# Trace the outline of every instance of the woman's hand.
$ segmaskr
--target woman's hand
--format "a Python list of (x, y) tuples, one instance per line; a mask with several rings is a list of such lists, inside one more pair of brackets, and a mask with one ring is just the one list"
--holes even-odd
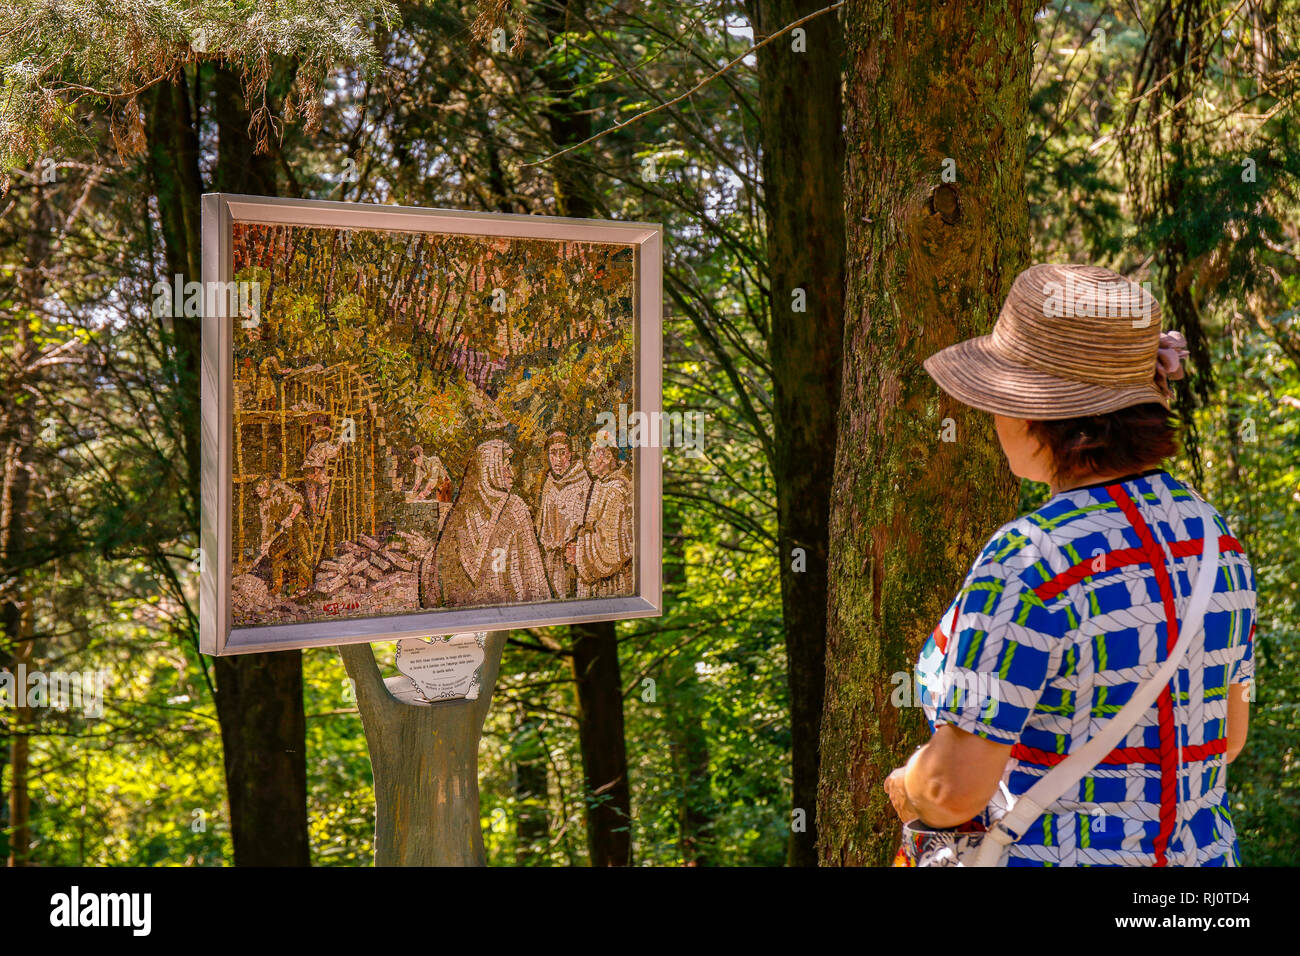
[(904, 786), (904, 775), (907, 767), (898, 767), (885, 779), (884, 788), (889, 797), (894, 810), (901, 820), (905, 823), (920, 818), (920, 813), (908, 798)]

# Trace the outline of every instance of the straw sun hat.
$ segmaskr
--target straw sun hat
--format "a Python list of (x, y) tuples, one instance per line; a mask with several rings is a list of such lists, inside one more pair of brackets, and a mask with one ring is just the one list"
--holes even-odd
[(935, 353), (923, 362), (926, 370), (947, 393), (967, 405), (990, 412), (1030, 420), (1054, 420), (1100, 414), (1151, 401), (1169, 407), (1168, 379), (1182, 377), (1181, 359), (1187, 357), (1186, 342), (1178, 332), (1161, 333), (1160, 306), (1149, 292), (1125, 277), (1103, 268), (1084, 265), (1038, 264), (1017, 275), (991, 334), (962, 341)]

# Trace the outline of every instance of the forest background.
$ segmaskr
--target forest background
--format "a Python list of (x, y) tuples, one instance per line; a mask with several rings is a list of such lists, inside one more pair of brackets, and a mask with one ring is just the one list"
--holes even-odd
[[(0, 706), (0, 853), (13, 865), (368, 864), (373, 850), (373, 792), (361, 724), (339, 655), (327, 649), (212, 661), (197, 653), (197, 317), (154, 314), (156, 282), (199, 278), (198, 196), (215, 191), (657, 222), (665, 224), (665, 408), (708, 413), (704, 456), (665, 449), (665, 616), (653, 620), (512, 633), (482, 745), (480, 805), (491, 865), (751, 865), (886, 862), (897, 833), (878, 783), (923, 736), (918, 708), (898, 705), (917, 650), (978, 547), (1001, 522), (1043, 499), (1045, 488), (1011, 481), (985, 421), (947, 403), (918, 369), (928, 351), (989, 327), (1014, 273), (1033, 261), (1091, 262), (1151, 283), (1170, 325), (1188, 335), (1196, 374), (1177, 393), (1188, 445), (1175, 468), (1223, 511), (1254, 562), (1259, 586), (1258, 685), (1249, 744), (1229, 780), (1245, 864), (1293, 864), (1300, 841), (1300, 672), (1300, 216), (1296, 122), (1300, 5), (1292, 0), (1135, 0), (1125, 3), (682, 2), (245, 2), (14, 0), (0, 4), (0, 284), (0, 668), (105, 673), (104, 717), (45, 706)], [(374, 648), (392, 674), (392, 646)]]

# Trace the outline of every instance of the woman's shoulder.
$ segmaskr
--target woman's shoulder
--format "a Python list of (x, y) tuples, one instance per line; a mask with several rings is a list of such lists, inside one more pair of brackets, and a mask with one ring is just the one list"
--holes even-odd
[(1000, 526), (987, 540), (972, 566), (967, 583), (979, 577), (1008, 579), (1022, 577), (1033, 587), (1052, 577), (1055, 553), (1059, 550), (1051, 541), (1049, 533), (1037, 518), (1038, 511), (1016, 517)]
[(1027, 584), (1038, 587), (1092, 554), (1097, 543), (1081, 551), (1079, 546), (1090, 533), (1103, 529), (1111, 520), (1102, 516), (1116, 510), (1116, 505), (1102, 486), (1088, 486), (1058, 493), (1041, 502), (1037, 507), (1006, 522), (991, 534), (972, 568), (972, 575), (983, 567), (1004, 577), (1028, 574)]
[(1164, 469), (1153, 469), (1128, 478), (1074, 488), (1056, 494), (1030, 512), (1004, 525), (993, 537), (985, 550), (1003, 554), (1019, 547), (1043, 562), (1042, 571), (1050, 564), (1058, 573), (1093, 560), (1105, 566), (1111, 553), (1145, 547), (1147, 538), (1167, 544), (1202, 539), (1206, 517), (1214, 522), (1220, 535), (1233, 535), (1223, 516), (1196, 490)]
[(1219, 524), (1221, 532), (1229, 533), (1225, 519), (1215, 507), (1191, 485), (1163, 469), (1151, 469), (1129, 478), (1071, 489), (1052, 497), (1030, 516), (1058, 539), (1068, 540), (1086, 532), (1120, 523), (1125, 526), (1134, 522), (1166, 526), (1163, 530), (1198, 538), (1203, 534), (1200, 523), (1207, 514)]
[(1171, 519), (1183, 519), (1198, 522), (1207, 507), (1224, 532), (1230, 534), (1223, 516), (1193, 488), (1163, 469), (1154, 469), (1128, 479), (1083, 486), (1056, 493), (1030, 511), (1006, 522), (989, 536), (978, 561), (1002, 560), (1009, 556), (1024, 553), (1039, 556), (1062, 549), (1068, 552), (1072, 544), (1092, 533), (1128, 524), (1127, 507), (1132, 502), (1134, 509), (1167, 522)]

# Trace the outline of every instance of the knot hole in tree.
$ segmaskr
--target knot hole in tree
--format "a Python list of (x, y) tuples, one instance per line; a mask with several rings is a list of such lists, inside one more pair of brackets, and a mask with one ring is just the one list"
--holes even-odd
[(958, 191), (952, 184), (942, 184), (932, 191), (930, 198), (930, 209), (932, 213), (939, 215), (944, 223), (952, 226), (961, 220), (961, 210)]

